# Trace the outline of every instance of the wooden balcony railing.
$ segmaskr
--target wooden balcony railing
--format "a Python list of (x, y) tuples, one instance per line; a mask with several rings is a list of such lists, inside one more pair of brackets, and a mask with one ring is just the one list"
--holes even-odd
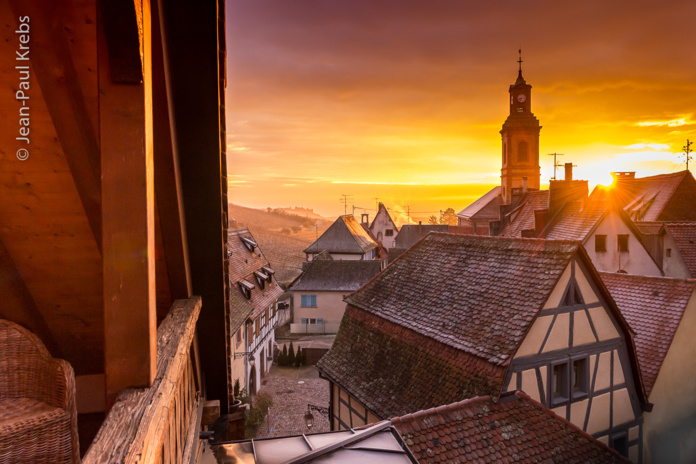
[(121, 392), (89, 449), (82, 462), (86, 464), (119, 463), (187, 463), (197, 461), (191, 457), (198, 454), (201, 405), (199, 376), (192, 349), (196, 325), (201, 308), (201, 297), (194, 297), (187, 300), (175, 300), (170, 312), (157, 330), (157, 375), (152, 387), (144, 389), (129, 389)]

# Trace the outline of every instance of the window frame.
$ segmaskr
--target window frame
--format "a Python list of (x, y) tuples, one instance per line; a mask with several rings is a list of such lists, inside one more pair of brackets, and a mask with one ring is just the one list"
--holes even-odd
[[(571, 400), (570, 389), (569, 361), (567, 359), (562, 361), (558, 361), (550, 363), (549, 370), (549, 404), (551, 408), (567, 404)], [(562, 394), (556, 395), (556, 380), (557, 376), (555, 371), (556, 367), (563, 367), (561, 390), (563, 390)]]
[[(617, 248), (618, 252), (623, 253), (628, 253), (629, 251), (629, 235), (627, 234), (617, 234)], [(625, 239), (625, 249), (622, 249), (622, 243)]]
[[(308, 308), (317, 308), (316, 295), (310, 294), (301, 294), (301, 307)], [(309, 300), (309, 304), (305, 304), (305, 298), (306, 296)]]
[[(582, 399), (589, 396), (590, 384), (589, 362), (589, 358), (587, 355), (573, 356), (570, 361), (570, 377), (569, 392), (573, 401)], [(576, 372), (575, 365), (582, 362), (581, 369), (582, 367), (581, 378), (581, 385), (576, 389)]]
[(393, 234), (394, 230), (392, 229), (386, 229), (385, 232), (385, 236), (388, 237), (393, 237)]
[[(609, 436), (609, 447), (624, 457), (628, 458), (629, 450), (629, 441), (627, 431), (616, 433)], [(623, 445), (621, 450), (616, 447), (616, 442), (623, 439), (624, 447)]]
[(596, 234), (595, 237), (595, 252), (606, 252), (607, 250), (607, 235), (605, 234)]

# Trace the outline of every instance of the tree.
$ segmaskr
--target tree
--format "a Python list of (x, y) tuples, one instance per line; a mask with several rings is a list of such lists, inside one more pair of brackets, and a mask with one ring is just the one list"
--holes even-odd
[(284, 344), (283, 347), (281, 354), (280, 353), (278, 362), (280, 366), (285, 366), (287, 365), (288, 355), (287, 345)]
[(291, 340), (288, 352), (287, 364), (290, 366), (293, 366), (296, 358), (295, 353), (294, 347), (292, 342)]
[(455, 212), (453, 208), (448, 208), (443, 212), (441, 213), (440, 220), (440, 224), (447, 225), (458, 225), (458, 219)]
[(297, 352), (295, 357), (295, 361), (294, 366), (298, 368), (304, 363), (302, 363), (303, 357), (303, 351), (301, 347), (298, 347)]
[(436, 225), (440, 222), (438, 222), (438, 218), (434, 215), (433, 215), (428, 218), (428, 224), (432, 225)]

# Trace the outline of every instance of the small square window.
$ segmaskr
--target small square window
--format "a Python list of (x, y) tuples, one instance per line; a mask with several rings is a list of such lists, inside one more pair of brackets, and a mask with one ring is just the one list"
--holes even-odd
[(550, 384), (551, 390), (550, 399), (551, 407), (554, 407), (569, 401), (569, 381), (568, 362), (564, 362), (562, 363), (554, 364), (550, 371), (551, 375)]
[(666, 257), (671, 257), (671, 248), (667, 248), (666, 251)]
[(607, 236), (605, 235), (595, 235), (595, 252), (606, 252), (606, 240)]
[(316, 295), (301, 295), (301, 306), (304, 307), (316, 307)]
[(619, 235), (617, 236), (618, 242), (618, 251), (621, 252), (628, 252), (628, 242), (629, 236), (627, 235)]
[(609, 446), (623, 456), (628, 458), (628, 439), (627, 435), (624, 431), (623, 433), (616, 434), (609, 437)]
[(393, 229), (387, 229), (385, 232), (385, 236), (391, 237), (392, 235), (393, 237), (393, 231), (394, 233)]
[(308, 319), (306, 318), (302, 318), (301, 321), (302, 324), (306, 324), (308, 323)]
[(322, 324), (324, 323), (323, 318), (318, 318), (317, 320), (317, 324)]

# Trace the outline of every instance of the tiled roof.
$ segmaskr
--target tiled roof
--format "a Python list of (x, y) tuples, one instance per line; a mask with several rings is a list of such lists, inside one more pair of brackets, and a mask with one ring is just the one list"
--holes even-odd
[(561, 274), (579, 247), (577, 243), (535, 239), (516, 239), (431, 233), (404, 254), (364, 287), (347, 298), (347, 302), (388, 320), (446, 344), (497, 364), (507, 363), (518, 346), (532, 321), (554, 287)]
[(344, 253), (363, 254), (371, 250), (377, 246), (368, 233), (356, 219), (351, 215), (340, 216), (317, 240), (304, 250), (305, 253), (318, 253), (322, 251), (327, 251), (331, 253)]
[(449, 232), (449, 225), (413, 224), (407, 224), (402, 226), (395, 240), (395, 247), (400, 248), (409, 248), (426, 235), (431, 232)]
[(664, 219), (660, 216), (682, 181), (691, 174), (686, 171), (633, 179), (622, 179), (617, 181), (610, 190), (611, 197), (625, 210), (634, 221), (656, 221)]
[(389, 248), (388, 251), (388, 260), (390, 263), (400, 256), (409, 249), (405, 248)]
[(626, 463), (630, 462), (605, 445), (521, 392), (507, 395), (495, 403), (490, 397), (479, 397), (407, 415), (391, 420), (392, 425), (398, 430), (409, 449), (421, 463), (508, 463)]
[[(230, 314), (232, 331), (241, 324), (248, 317), (255, 318), (278, 299), (283, 291), (276, 281), (275, 276), (271, 274), (271, 282), (265, 283), (263, 289), (259, 284), (254, 273), (258, 271), (267, 275), (263, 268), (271, 268), (270, 264), (256, 244), (252, 252), (246, 243), (257, 243), (248, 229), (241, 229), (228, 232), (228, 251), (231, 307)], [(245, 298), (240, 291), (239, 281), (246, 281), (254, 285), (249, 299)], [(250, 315), (249, 311), (249, 305), (253, 309)]]
[(660, 233), (664, 226), (664, 222), (647, 222), (639, 221), (634, 223), (637, 229), (644, 235), (655, 235)]
[(365, 261), (351, 260), (314, 260), (308, 267), (290, 290), (297, 291), (301, 290), (322, 291), (355, 291), (380, 272), (382, 263), (378, 260), (369, 260)]
[(549, 190), (541, 190), (539, 191), (528, 191), (522, 198), (518, 206), (508, 214), (506, 222), (498, 234), (498, 236), (507, 237), (522, 237), (522, 230), (533, 230), (535, 227), (535, 216), (534, 212), (538, 210), (547, 210), (549, 207)]
[(684, 262), (692, 277), (696, 277), (696, 222), (680, 222), (678, 223), (665, 223), (665, 226), (674, 240), (678, 248)]
[(547, 239), (556, 240), (567, 240), (584, 241), (600, 220), (608, 209), (608, 203), (602, 199), (593, 199), (595, 200), (585, 202), (575, 201), (569, 202), (564, 205), (546, 227), (541, 236)]
[(497, 186), (478, 199), (458, 213), (457, 214), (458, 217), (469, 219), (475, 219), (498, 220), (499, 216), (500, 196), (501, 190), (501, 186)]
[(615, 273), (600, 273), (601, 277), (624, 317), (635, 334), (634, 340), (646, 394), (649, 395), (679, 325), (685, 309), (696, 287), (696, 280), (641, 276)]
[(322, 374), (347, 391), (380, 418), (396, 417), (410, 412), (481, 395), (499, 396), (506, 369), (432, 339), (348, 304), (338, 333), (330, 351), (319, 362), (316, 367)]

